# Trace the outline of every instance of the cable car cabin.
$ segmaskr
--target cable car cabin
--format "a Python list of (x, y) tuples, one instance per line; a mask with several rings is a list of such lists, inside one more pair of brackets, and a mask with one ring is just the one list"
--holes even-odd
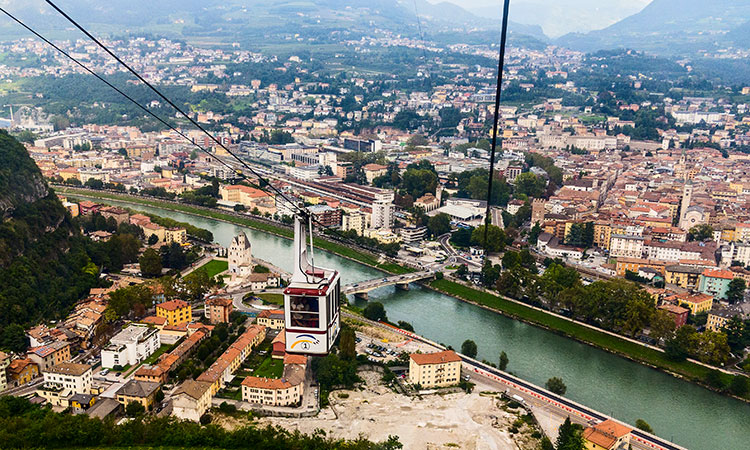
[(312, 259), (308, 259), (305, 226), (300, 217), (295, 217), (295, 247), (294, 268), (291, 280), (284, 292), (286, 353), (313, 355), (325, 355), (329, 353), (338, 335), (340, 328), (339, 302), (340, 298), (340, 274), (335, 271), (314, 266), (314, 255), (312, 255), (312, 237), (309, 245)]

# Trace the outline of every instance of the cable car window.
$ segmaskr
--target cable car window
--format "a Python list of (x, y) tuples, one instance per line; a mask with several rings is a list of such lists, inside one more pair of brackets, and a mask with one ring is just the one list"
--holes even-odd
[(307, 296), (303, 297), (291, 297), (291, 318), (292, 326), (296, 327), (313, 328), (318, 328), (320, 323), (319, 310), (319, 297), (314, 297)]

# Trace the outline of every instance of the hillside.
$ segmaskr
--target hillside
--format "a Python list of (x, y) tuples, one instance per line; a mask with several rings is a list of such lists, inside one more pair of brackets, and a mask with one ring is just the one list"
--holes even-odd
[[(616, 48), (631, 48), (667, 54), (689, 54), (701, 49), (711, 49), (727, 42), (727, 33), (750, 20), (750, 2), (743, 0), (716, 0), (708, 2), (701, 0), (655, 0), (638, 13), (628, 17), (602, 30), (585, 33), (572, 33), (564, 36), (557, 40), (557, 44), (585, 51)], [(745, 41), (737, 43), (745, 47), (750, 46), (750, 42)]]
[[(484, 17), (479, 17), (455, 4), (445, 2), (433, 4), (423, 0), (357, 0), (276, 1), (270, 0), (165, 0), (155, 2), (143, 0), (71, 0), (60, 6), (73, 17), (96, 32), (120, 35), (126, 32), (154, 33), (175, 39), (196, 40), (203, 42), (237, 42), (260, 47), (275, 44), (294, 44), (290, 37), (295, 35), (304, 41), (301, 45), (328, 44), (334, 31), (339, 39), (344, 36), (355, 38), (382, 29), (409, 36), (419, 36), (418, 13), (424, 34), (463, 28), (499, 29), (500, 21)], [(31, 0), (27, 2), (16, 2), (6, 7), (27, 22), (59, 37), (80, 38), (80, 33), (71, 33), (69, 24), (41, 0)], [(517, 33), (530, 35), (538, 39), (546, 39), (539, 27), (512, 23), (510, 28)], [(0, 24), (0, 37), (17, 38), (28, 34), (7, 22)]]
[(23, 340), (23, 329), (19, 327), (43, 318), (50, 319), (59, 318), (74, 303), (98, 283), (98, 270), (89, 256), (87, 247), (90, 241), (83, 237), (70, 216), (57, 198), (48, 188), (39, 170), (22, 145), (4, 131), (0, 132), (0, 203), (3, 207), (4, 220), (0, 226), (0, 292), (0, 347), (14, 349), (20, 348), (19, 339)]

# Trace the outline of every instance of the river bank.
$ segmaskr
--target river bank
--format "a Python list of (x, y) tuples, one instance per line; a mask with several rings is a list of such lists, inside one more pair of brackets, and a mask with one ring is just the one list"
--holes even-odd
[[(677, 362), (669, 360), (662, 352), (648, 347), (577, 323), (569, 319), (561, 317), (470, 287), (444, 279), (434, 281), (425, 285), (430, 289), (482, 308), (553, 332), (682, 379), (690, 381), (707, 388), (712, 389), (705, 382), (705, 378), (712, 369), (689, 361)], [(247, 218), (237, 214), (156, 199), (150, 199), (129, 195), (62, 187), (61, 192), (103, 200), (112, 200), (173, 210), (200, 217), (206, 217), (231, 224), (244, 226), (287, 239), (292, 237), (292, 230), (263, 221)], [(317, 246), (334, 254), (378, 270), (393, 273), (403, 273), (409, 269), (393, 263), (379, 261), (376, 256), (323, 238), (316, 237), (315, 242)], [(730, 383), (732, 375), (721, 373), (725, 386)], [(745, 401), (750, 400), (750, 396), (741, 399)]]

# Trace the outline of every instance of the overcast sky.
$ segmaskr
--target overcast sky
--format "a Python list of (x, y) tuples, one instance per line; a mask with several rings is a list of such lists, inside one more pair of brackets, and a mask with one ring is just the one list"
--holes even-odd
[[(520, 23), (534, 25), (540, 25), (548, 36), (556, 37), (569, 32), (585, 32), (604, 28), (640, 11), (653, 0), (511, 0), (510, 13), (510, 20)], [(483, 17), (488, 17), (496, 12), (498, 19), (501, 15), (503, 0), (426, 0), (432, 3), (449, 2), (458, 5)]]

